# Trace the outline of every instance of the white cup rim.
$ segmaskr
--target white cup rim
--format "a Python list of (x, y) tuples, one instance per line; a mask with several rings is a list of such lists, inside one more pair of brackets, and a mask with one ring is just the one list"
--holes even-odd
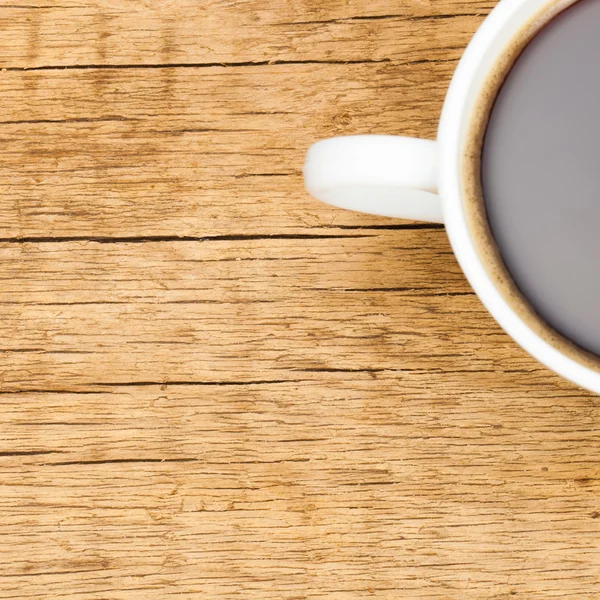
[[(461, 267), (473, 288), (487, 309), (508, 334), (528, 352), (540, 362), (567, 379), (589, 390), (600, 393), (600, 373), (570, 358), (543, 339), (523, 320), (504, 298), (488, 274), (470, 230), (463, 200), (462, 187), (462, 152), (465, 135), (472, 113), (474, 97), (479, 95), (479, 87), (495, 62), (528, 19), (548, 8), (560, 3), (556, 0), (502, 0), (485, 20), (467, 48), (453, 77), (445, 102), (438, 133), (439, 155), (439, 192), (443, 201), (444, 219), (451, 244)], [(566, 5), (573, 1), (563, 0)]]

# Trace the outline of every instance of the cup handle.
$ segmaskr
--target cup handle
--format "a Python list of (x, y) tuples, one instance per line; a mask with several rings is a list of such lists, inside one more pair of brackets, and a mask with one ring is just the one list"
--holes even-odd
[(437, 194), (437, 143), (429, 140), (385, 135), (360, 135), (328, 139), (314, 144), (308, 151), (304, 171), (306, 189), (312, 196), (331, 205), (356, 211), (389, 217), (443, 223), (442, 200)]

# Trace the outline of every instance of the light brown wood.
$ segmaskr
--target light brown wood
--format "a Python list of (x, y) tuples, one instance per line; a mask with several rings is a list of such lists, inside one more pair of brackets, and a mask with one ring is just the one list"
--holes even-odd
[(0, 598), (131, 599), (197, 598), (316, 599), (588, 599), (600, 597), (600, 405), (597, 398), (563, 381), (529, 358), (493, 322), (462, 276), (442, 228), (348, 213), (318, 204), (303, 192), (300, 170), (306, 146), (319, 137), (356, 132), (403, 133), (433, 138), (445, 90), (464, 46), (494, 3), (463, 0), (228, 2), (85, 0), (0, 2), (0, 186), (0, 533)]

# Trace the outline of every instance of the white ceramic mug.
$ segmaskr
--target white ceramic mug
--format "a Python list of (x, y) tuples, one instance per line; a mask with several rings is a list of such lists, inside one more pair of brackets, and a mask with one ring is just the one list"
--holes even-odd
[(511, 49), (527, 27), (534, 29), (576, 0), (500, 0), (478, 31), (465, 51), (450, 85), (442, 113), (437, 141), (391, 136), (354, 136), (331, 139), (316, 143), (309, 150), (304, 171), (306, 187), (310, 194), (323, 201), (336, 206), (379, 215), (444, 223), (453, 249), (462, 268), (472, 286), (488, 310), (504, 329), (527, 351), (542, 363), (570, 381), (600, 394), (600, 370), (594, 364), (576, 359), (538, 334), (500, 292), (484, 265), (484, 261), (469, 227), (465, 206), (462, 174), (469, 125), (481, 94), (495, 68)]

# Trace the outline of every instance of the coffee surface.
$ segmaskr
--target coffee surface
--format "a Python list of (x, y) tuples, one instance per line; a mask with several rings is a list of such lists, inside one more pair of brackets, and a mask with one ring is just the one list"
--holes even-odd
[(481, 181), (486, 210), (491, 230), (508, 271), (521, 292), (540, 316), (554, 329), (584, 349), (600, 356), (600, 0), (580, 0), (544, 27), (526, 47), (507, 76), (491, 112), (484, 140), (481, 161)]

